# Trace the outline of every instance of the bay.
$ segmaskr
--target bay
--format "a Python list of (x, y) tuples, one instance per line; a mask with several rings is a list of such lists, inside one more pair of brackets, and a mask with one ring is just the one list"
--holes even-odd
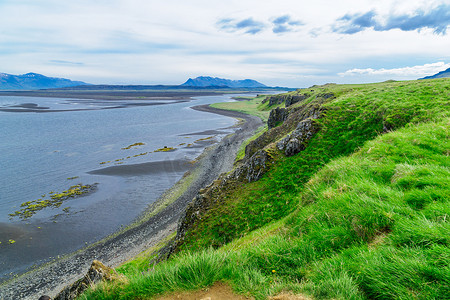
[[(156, 100), (150, 105), (145, 101), (134, 100), (117, 102), (48, 98), (16, 97), (0, 97), (0, 107), (23, 109), (39, 107), (43, 111), (51, 111), (46, 113), (7, 111), (0, 112), (0, 281), (57, 257), (77, 250), (103, 238), (132, 222), (152, 203), (183, 176), (189, 165), (206, 147), (232, 132), (236, 120), (228, 117), (192, 110), (191, 106), (232, 100), (232, 95), (222, 96), (201, 96), (189, 102), (181, 101)], [(67, 200), (58, 208), (44, 208), (25, 221), (17, 217), (10, 218), (9, 214), (21, 209), (22, 203), (39, 199), (49, 199), (51, 192), (61, 192), (78, 183), (83, 184), (97, 184), (95, 192)], [(153, 152), (164, 147), (177, 149), (172, 151)]]

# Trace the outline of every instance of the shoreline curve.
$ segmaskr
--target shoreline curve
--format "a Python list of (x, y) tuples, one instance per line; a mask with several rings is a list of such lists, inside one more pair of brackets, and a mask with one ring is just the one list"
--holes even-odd
[(258, 117), (234, 111), (230, 111), (213, 108), (208, 105), (198, 105), (190, 108), (200, 111), (232, 117), (244, 121), (236, 125), (239, 129), (223, 138), (220, 142), (209, 147), (199, 156), (198, 161), (194, 169), (186, 173), (184, 177), (171, 188), (158, 200), (150, 205), (146, 212), (136, 221), (125, 229), (85, 248), (39, 267), (15, 278), (2, 283), (0, 287), (0, 299), (36, 299), (44, 293), (53, 297), (66, 286), (84, 276), (94, 259), (99, 260), (111, 267), (116, 267), (163, 240), (176, 231), (178, 220), (188, 204), (200, 189), (206, 187), (221, 174), (232, 169), (235, 157), (242, 142), (251, 137), (254, 133), (263, 123)]

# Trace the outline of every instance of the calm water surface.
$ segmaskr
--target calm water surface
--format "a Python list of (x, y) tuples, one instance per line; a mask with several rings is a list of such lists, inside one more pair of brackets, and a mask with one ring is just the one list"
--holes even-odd
[[(127, 101), (122, 101), (119, 109), (103, 109), (117, 106), (117, 102), (57, 99), (52, 98), (11, 97), (1, 96), (0, 107), (8, 107), (31, 103), (54, 110), (83, 109), (79, 111), (63, 111), (42, 113), (30, 112), (0, 112), (0, 281), (50, 259), (79, 249), (85, 245), (97, 241), (130, 223), (136, 218), (167, 189), (180, 179), (186, 170), (179, 167), (179, 161), (189, 161), (198, 156), (207, 144), (198, 139), (214, 137), (206, 141), (217, 141), (234, 129), (228, 128), (235, 123), (234, 119), (218, 115), (191, 110), (191, 106), (231, 100), (229, 96), (217, 96), (199, 97), (191, 102), (155, 101), (159, 105), (145, 106), (127, 106)], [(66, 201), (58, 208), (45, 208), (29, 219), (23, 220), (8, 215), (20, 209), (23, 202), (41, 199), (49, 199), (50, 191), (61, 192), (78, 183), (87, 184), (98, 183), (96, 192)], [(113, 166), (120, 168), (109, 175), (93, 175), (88, 172)], [(152, 152), (165, 146), (178, 148), (173, 152)], [(166, 162), (154, 169), (148, 162)], [(121, 149), (138, 142), (146, 144), (126, 149)], [(213, 134), (203, 132), (208, 130), (219, 130)]]

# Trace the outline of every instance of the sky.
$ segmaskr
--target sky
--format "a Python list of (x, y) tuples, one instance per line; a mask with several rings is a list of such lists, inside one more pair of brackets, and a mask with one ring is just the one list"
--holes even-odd
[(307, 1), (299, 0), (167, 0), (163, 1), (145, 0), (82, 0), (72, 1), (50, 0), (0, 0), (0, 72), (17, 75), (32, 72), (54, 77), (63, 77), (95, 84), (181, 84), (190, 77), (211, 76), (237, 80), (251, 78), (270, 86), (307, 87), (316, 84), (378, 82), (388, 80), (413, 80), (450, 68), (450, 0), (376, 0)]

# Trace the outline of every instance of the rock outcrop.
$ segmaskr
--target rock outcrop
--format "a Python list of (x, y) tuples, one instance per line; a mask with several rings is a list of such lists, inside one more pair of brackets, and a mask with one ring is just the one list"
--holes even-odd
[(227, 176), (228, 179), (234, 179), (240, 182), (251, 182), (259, 180), (268, 170), (273, 162), (273, 158), (270, 154), (268, 149), (261, 149), (256, 152), (247, 162), (238, 167)]
[(293, 104), (297, 103), (306, 99), (311, 96), (310, 95), (306, 93), (304, 94), (283, 94), (271, 96), (268, 97), (262, 102), (266, 103), (267, 101), (269, 102), (269, 106), (272, 106), (280, 104), (285, 103), (285, 107), (287, 107)]
[(71, 285), (63, 289), (53, 300), (71, 300), (75, 299), (80, 295), (87, 289), (93, 285), (102, 281), (124, 280), (122, 276), (118, 275), (113, 269), (106, 266), (99, 261), (94, 259), (86, 275)]
[(268, 120), (268, 128), (271, 129), (275, 127), (284, 122), (289, 114), (289, 111), (285, 108), (278, 108), (271, 110)]
[(251, 182), (260, 179), (270, 168), (272, 163), (274, 162), (269, 150), (265, 149), (261, 149), (255, 153), (252, 157), (228, 174), (223, 174), (209, 186), (201, 190), (187, 207), (178, 224), (177, 233), (173, 243), (168, 251), (164, 249), (164, 253), (160, 253), (168, 257), (173, 253), (178, 251), (180, 245), (182, 245), (188, 231), (194, 227), (205, 215), (210, 209), (216, 205), (220, 205), (224, 195), (229, 190), (243, 182)]
[(288, 107), (294, 104), (304, 100), (311, 96), (308, 94), (299, 94), (301, 95), (296, 95), (289, 97), (288, 96), (285, 100), (285, 107)]
[(318, 126), (314, 123), (314, 119), (320, 118), (320, 111), (314, 111), (309, 117), (301, 121), (293, 132), (282, 139), (277, 143), (278, 150), (284, 151), (286, 156), (292, 156), (298, 153), (306, 148), (306, 142), (312, 138), (314, 134), (318, 131)]
[(168, 256), (179, 250), (189, 232), (193, 228), (206, 217), (209, 210), (225, 201), (229, 192), (233, 190), (242, 183), (257, 181), (271, 168), (277, 156), (282, 155), (291, 156), (300, 152), (306, 148), (308, 142), (319, 129), (318, 123), (314, 120), (319, 119), (323, 111), (321, 104), (327, 99), (335, 95), (319, 95), (324, 101), (318, 101), (314, 104), (304, 104), (297, 107), (279, 108), (272, 110), (269, 120), (269, 130), (248, 144), (245, 150), (245, 156), (234, 170), (227, 174), (223, 174), (209, 186), (201, 190), (188, 206), (179, 222), (176, 236), (173, 245), (170, 246), (170, 250), (166, 252)]

